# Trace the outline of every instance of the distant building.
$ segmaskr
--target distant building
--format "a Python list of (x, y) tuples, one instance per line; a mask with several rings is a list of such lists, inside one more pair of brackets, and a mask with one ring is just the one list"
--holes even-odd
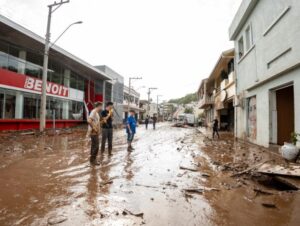
[(112, 87), (105, 87), (110, 90), (111, 96), (107, 97), (107, 101), (109, 100), (113, 102), (114, 103), (114, 107), (116, 111), (114, 115), (114, 119), (113, 123), (116, 124), (122, 124), (123, 122), (123, 111), (124, 91), (124, 77), (116, 72), (112, 69), (105, 65), (100, 65), (102, 66), (96, 66), (96, 68), (102, 71), (113, 79), (111, 81)]
[(143, 112), (143, 110), (144, 109), (140, 108), (140, 93), (139, 93), (131, 87), (129, 95), (129, 87), (125, 86), (124, 87), (124, 91), (123, 108), (123, 120), (125, 120), (128, 116), (128, 103), (130, 109), (135, 110), (136, 114), (136, 119), (139, 120), (140, 114), (140, 112)]
[(300, 1), (296, 0), (278, 0), (274, 1), (260, 0), (244, 0), (231, 24), (229, 31), (230, 40), (233, 40), (235, 45), (235, 65), (237, 76), (236, 85), (238, 98), (236, 102), (237, 122), (236, 136), (267, 147), (271, 144), (276, 144), (281, 145), (285, 142), (290, 141), (290, 134), (294, 131), (300, 132), (300, 31)]
[(213, 120), (216, 118), (220, 121), (219, 125), (221, 129), (225, 130), (229, 130), (234, 132), (235, 118), (234, 100), (235, 96), (235, 82), (234, 59), (234, 48), (223, 52), (219, 58), (212, 72), (208, 78), (202, 81), (198, 90), (199, 108), (204, 110), (205, 116), (205, 123), (207, 126), (211, 126)]
[(172, 116), (176, 110), (177, 108), (177, 104), (167, 102), (163, 102), (162, 105), (162, 113), (165, 119), (169, 119), (171, 117), (172, 119)]

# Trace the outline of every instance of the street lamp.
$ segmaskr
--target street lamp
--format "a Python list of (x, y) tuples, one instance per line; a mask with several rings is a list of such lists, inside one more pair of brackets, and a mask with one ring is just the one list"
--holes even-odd
[(83, 23), (80, 21), (76, 22), (68, 26), (60, 36), (56, 39), (54, 43), (50, 46), (50, 33), (51, 19), (52, 13), (53, 13), (60, 7), (64, 4), (70, 2), (70, 0), (61, 0), (60, 2), (56, 2), (56, 0), (53, 4), (49, 5), (48, 4), (49, 13), (48, 11), (48, 16), (46, 34), (44, 52), (43, 68), (42, 83), (41, 107), (40, 118), (40, 132), (44, 132), (46, 125), (46, 96), (47, 90), (46, 92), (47, 80), (48, 64), (49, 50), (65, 32), (73, 25)]
[(150, 100), (151, 90), (157, 90), (157, 88), (155, 87), (149, 87), (148, 90), (148, 111), (150, 111)]
[(127, 117), (128, 117), (130, 109), (130, 101), (131, 87), (131, 80), (140, 80), (143, 78), (141, 77), (129, 77), (129, 84), (128, 99), (128, 112)]

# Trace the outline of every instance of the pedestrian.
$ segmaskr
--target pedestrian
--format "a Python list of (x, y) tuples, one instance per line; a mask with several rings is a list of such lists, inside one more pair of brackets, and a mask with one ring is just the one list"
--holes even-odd
[(132, 142), (134, 138), (134, 136), (136, 132), (136, 120), (134, 116), (135, 116), (135, 112), (134, 110), (130, 110), (129, 112), (130, 114), (128, 118), (127, 117), (126, 130), (127, 134), (128, 148), (128, 152), (130, 152), (135, 149), (132, 146)]
[(219, 130), (219, 122), (217, 118), (216, 117), (213, 121), (213, 140), (216, 133), (218, 137), (218, 140), (220, 138), (218, 130)]
[(91, 140), (91, 144), (90, 161), (91, 165), (99, 165), (99, 164), (96, 160), (99, 149), (99, 145), (100, 125), (100, 118), (99, 113), (101, 112), (102, 108), (102, 103), (98, 102), (97, 101), (94, 105), (94, 109), (91, 112), (87, 120), (88, 124), (88, 135), (90, 136)]
[(153, 116), (153, 128), (155, 131), (156, 127), (157, 118), (155, 113)]
[(112, 123), (113, 119), (113, 103), (111, 102), (107, 102), (106, 104), (105, 111), (104, 109), (101, 113), (100, 123), (101, 121), (102, 135), (101, 149), (101, 153), (102, 155), (105, 151), (106, 139), (108, 142), (108, 155), (110, 156), (112, 155), (112, 151), (113, 133), (113, 127)]
[(149, 119), (149, 115), (147, 115), (145, 120), (145, 124), (147, 130), (148, 129)]

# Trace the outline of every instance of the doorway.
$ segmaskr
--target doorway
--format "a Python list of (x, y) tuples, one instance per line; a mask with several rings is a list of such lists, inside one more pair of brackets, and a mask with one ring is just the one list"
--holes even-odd
[(285, 88), (277, 90), (276, 93), (276, 97), (277, 119), (277, 144), (282, 146), (285, 142), (289, 142), (291, 138), (291, 134), (294, 130), (294, 86), (290, 86)]

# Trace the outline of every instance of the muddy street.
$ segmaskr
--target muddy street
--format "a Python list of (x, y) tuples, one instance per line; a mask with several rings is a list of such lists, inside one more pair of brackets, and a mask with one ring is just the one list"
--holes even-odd
[(221, 134), (221, 140), (213, 141), (194, 128), (175, 128), (166, 123), (158, 124), (157, 130), (139, 128), (134, 145), (136, 149), (132, 154), (127, 152), (125, 133), (121, 130), (115, 130), (113, 156), (109, 157), (105, 152), (100, 165), (92, 168), (88, 162), (89, 150), (89, 140), (85, 135), (87, 130), (80, 128), (59, 135), (39, 137), (31, 134), (23, 135), (1, 134), (0, 166), (0, 225), (144, 225), (226, 225), (292, 225), (299, 225), (300, 197), (298, 190), (263, 182), (260, 175), (252, 174), (232, 175), (260, 162), (269, 160), (278, 161), (277, 157), (260, 148), (237, 142), (228, 134)]

